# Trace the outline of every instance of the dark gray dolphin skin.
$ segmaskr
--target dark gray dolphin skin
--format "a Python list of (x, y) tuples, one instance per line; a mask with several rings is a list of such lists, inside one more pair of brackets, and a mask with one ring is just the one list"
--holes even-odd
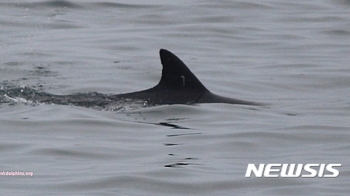
[(14, 93), (8, 92), (9, 95), (14, 95), (11, 97), (21, 97), (35, 102), (44, 103), (66, 105), (73, 105), (87, 107), (107, 107), (110, 105), (142, 101), (143, 105), (147, 106), (173, 104), (185, 104), (208, 103), (222, 103), (231, 104), (254, 105), (263, 105), (258, 103), (236, 99), (224, 97), (216, 95), (208, 90), (179, 58), (170, 52), (164, 49), (160, 49), (160, 57), (163, 67), (162, 72), (162, 76), (159, 83), (152, 88), (146, 90), (124, 94), (110, 95), (95, 92), (89, 93), (80, 93), (68, 95), (56, 95), (43, 92), (38, 92), (31, 89), (27, 89), (20, 95)]
[(138, 99), (147, 101), (147, 103), (152, 105), (173, 104), (183, 104), (206, 103), (224, 103), (231, 104), (254, 105), (260, 105), (262, 104), (242, 100), (224, 97), (214, 94), (207, 89), (189, 69), (179, 58), (169, 51), (164, 49), (160, 49), (160, 56), (161, 62), (163, 66), (162, 72), (162, 76), (160, 81), (155, 87), (142, 91), (124, 94), (114, 95), (113, 97), (116, 99)]

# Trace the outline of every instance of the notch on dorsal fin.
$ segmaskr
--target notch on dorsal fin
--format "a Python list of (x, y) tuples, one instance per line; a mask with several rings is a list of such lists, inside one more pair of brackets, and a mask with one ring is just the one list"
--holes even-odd
[(198, 79), (180, 59), (172, 53), (164, 49), (160, 49), (160, 54), (161, 62), (163, 66), (161, 79), (157, 87), (174, 89), (179, 90), (188, 90), (200, 92), (204, 92), (208, 90), (204, 87), (204, 86)]

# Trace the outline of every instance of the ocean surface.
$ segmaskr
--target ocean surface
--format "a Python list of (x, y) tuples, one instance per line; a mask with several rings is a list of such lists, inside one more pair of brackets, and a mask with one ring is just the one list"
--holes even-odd
[[(182, 59), (207, 88), (219, 95), (262, 103), (267, 106), (250, 106), (223, 104), (169, 105), (141, 108), (127, 107), (117, 111), (96, 110), (89, 108), (46, 104), (34, 105), (21, 101), (0, 100), (0, 189), (2, 195), (167, 195), (273, 195), (349, 195), (350, 187), (350, 0), (325, 0), (293, 1), (267, 0), (211, 1), (207, 0), (189, 1), (128, 0), (112, 1), (83, 0), (69, 1), (1, 0), (0, 8), (0, 89), (30, 87), (38, 91), (62, 95), (85, 92), (93, 92), (117, 94), (147, 89), (157, 84), (160, 79), (162, 67), (159, 58), (159, 49), (164, 48), (173, 52)], [(341, 163), (338, 178), (270, 178), (244, 177), (248, 165), (261, 163), (316, 164)]]

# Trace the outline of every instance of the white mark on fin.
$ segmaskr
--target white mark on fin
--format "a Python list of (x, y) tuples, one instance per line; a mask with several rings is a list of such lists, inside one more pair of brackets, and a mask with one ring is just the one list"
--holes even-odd
[(185, 86), (185, 76), (181, 76), (181, 77), (183, 81), (183, 86)]

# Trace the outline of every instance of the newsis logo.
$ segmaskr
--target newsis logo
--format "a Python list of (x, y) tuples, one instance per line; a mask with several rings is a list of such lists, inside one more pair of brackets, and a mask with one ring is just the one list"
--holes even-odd
[(255, 177), (260, 178), (264, 177), (267, 178), (300, 178), (298, 177), (307, 178), (313, 178), (317, 177), (322, 178), (335, 178), (339, 176), (339, 170), (335, 169), (342, 166), (342, 164), (320, 164), (314, 163), (316, 164), (259, 164), (258, 168), (253, 164), (248, 164), (245, 176), (246, 178), (250, 178), (254, 172)]

